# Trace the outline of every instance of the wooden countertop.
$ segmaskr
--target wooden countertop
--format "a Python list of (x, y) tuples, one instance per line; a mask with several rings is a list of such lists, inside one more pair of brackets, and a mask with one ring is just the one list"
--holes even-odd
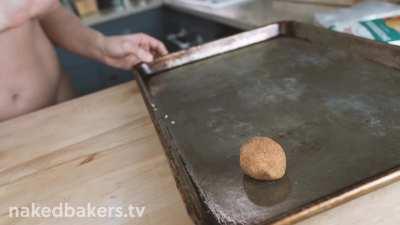
[[(109, 225), (116, 224), (144, 224), (187, 225), (191, 223), (176, 187), (167, 162), (136, 83), (131, 82), (119, 86), (52, 107), (0, 124), (0, 224), (39, 224), (43, 225), (66, 224), (78, 225), (83, 224)], [(71, 219), (8, 218), (8, 207), (13, 206), (27, 206), (33, 202), (43, 206), (53, 206), (63, 201), (76, 206), (91, 204), (101, 206), (147, 206), (143, 218)]]
[[(188, 225), (192, 224), (186, 212), (162, 149), (135, 81), (118, 86), (14, 119), (0, 124), (0, 225), (7, 224), (64, 224), (119, 225), (132, 224), (151, 225), (155, 224), (172, 225)], [(400, 224), (400, 183), (396, 183), (300, 223), (304, 225), (340, 225), (344, 224), (361, 225), (369, 225), (376, 224), (385, 225)], [(9, 218), (8, 211), (11, 206), (28, 206), (33, 202), (41, 206), (55, 206), (61, 202), (74, 206), (80, 206), (90, 203), (97, 206), (146, 206), (143, 218)]]

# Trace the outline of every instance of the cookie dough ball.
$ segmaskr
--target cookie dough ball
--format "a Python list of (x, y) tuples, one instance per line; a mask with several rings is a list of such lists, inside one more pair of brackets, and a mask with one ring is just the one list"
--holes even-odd
[(240, 165), (244, 173), (253, 178), (259, 180), (276, 180), (281, 178), (284, 176), (286, 169), (286, 156), (284, 151), (280, 144), (276, 142), (270, 138), (266, 137), (254, 137), (242, 146), (240, 150)]

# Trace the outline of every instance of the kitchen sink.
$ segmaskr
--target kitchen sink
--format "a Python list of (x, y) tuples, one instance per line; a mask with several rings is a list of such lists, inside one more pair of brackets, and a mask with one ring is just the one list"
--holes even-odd
[[(188, 48), (240, 32), (241, 30), (237, 28), (190, 14), (166, 5), (164, 5), (137, 13), (91, 26), (95, 29), (107, 35), (114, 35), (136, 33), (140, 32), (148, 34), (162, 40), (170, 51), (173, 52)], [(92, 60), (85, 59), (61, 49), (57, 49), (58, 54), (65, 71), (71, 77), (74, 87), (79, 95), (83, 95), (125, 82), (129, 81), (133, 79), (132, 73), (128, 71), (119, 70), (99, 63)]]

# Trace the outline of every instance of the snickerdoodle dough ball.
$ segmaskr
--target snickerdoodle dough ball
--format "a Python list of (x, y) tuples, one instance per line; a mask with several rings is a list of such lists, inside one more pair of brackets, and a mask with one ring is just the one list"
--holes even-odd
[(241, 146), (240, 153), (240, 165), (244, 173), (253, 178), (259, 180), (276, 180), (281, 178), (285, 175), (286, 167), (286, 156), (284, 151), (280, 144), (276, 142), (270, 138), (266, 137), (253, 137)]

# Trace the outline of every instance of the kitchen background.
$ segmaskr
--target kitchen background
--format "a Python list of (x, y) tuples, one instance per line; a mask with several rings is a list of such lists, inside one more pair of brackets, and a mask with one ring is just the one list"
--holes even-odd
[[(239, 29), (213, 21), (191, 15), (163, 4), (161, 0), (64, 0), (62, 3), (74, 13), (81, 17), (83, 23), (107, 35), (127, 34), (141, 32), (146, 33), (163, 41), (166, 45), (170, 52), (174, 52), (240, 32)], [(78, 95), (84, 95), (134, 79), (131, 71), (125, 71), (113, 68), (94, 61), (77, 56), (62, 49), (56, 49), (65, 71), (70, 75), (75, 89)]]
[[(399, 0), (276, 0), (62, 0), (63, 5), (82, 18), (83, 23), (107, 35), (127, 34), (141, 32), (146, 33), (159, 39), (165, 43), (170, 52), (174, 52), (224, 37), (252, 28), (281, 20), (293, 20), (315, 24), (339, 32), (344, 32), (378, 41), (396, 45), (400, 45), (400, 9)], [(71, 78), (78, 95), (83, 95), (125, 82), (133, 79), (133, 74), (129, 71), (118, 70), (88, 59), (84, 59), (60, 49), (57, 49), (62, 65)], [(248, 27), (248, 23), (255, 26)]]

